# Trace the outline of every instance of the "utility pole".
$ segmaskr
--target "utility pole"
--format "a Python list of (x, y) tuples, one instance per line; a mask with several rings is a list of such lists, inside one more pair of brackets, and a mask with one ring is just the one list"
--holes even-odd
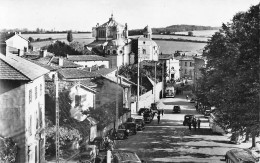
[(56, 140), (56, 163), (59, 163), (59, 152), (60, 154), (59, 147), (59, 92), (58, 94), (59, 90), (58, 90), (59, 88), (58, 83), (59, 85), (58, 79), (58, 75), (59, 74), (55, 75), (55, 85), (56, 97), (55, 95), (56, 99), (55, 97), (56, 111), (56, 138), (55, 136)]
[(156, 101), (156, 72), (157, 62), (156, 61), (154, 62), (155, 66), (155, 78), (154, 91), (154, 104)]
[(139, 108), (139, 83), (140, 85), (139, 80), (139, 72), (140, 74), (139, 69), (139, 50), (138, 52), (137, 65), (137, 96), (136, 109), (136, 114), (138, 112)]
[[(118, 87), (116, 90), (116, 117), (115, 124), (116, 122), (115, 127), (117, 130), (118, 122)], [(118, 86), (118, 65), (117, 67), (117, 88)]]

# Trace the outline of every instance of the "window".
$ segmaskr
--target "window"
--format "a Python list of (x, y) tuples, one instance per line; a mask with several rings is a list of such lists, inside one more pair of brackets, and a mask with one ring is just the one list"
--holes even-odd
[(30, 88), (29, 93), (29, 103), (33, 102), (32, 101), (32, 90)]
[(116, 54), (117, 53), (116, 50), (113, 50), (113, 54)]
[(79, 95), (75, 95), (75, 106), (80, 106), (81, 102), (81, 96)]
[(120, 50), (120, 54), (124, 53), (122, 52), (124, 51)]
[(110, 50), (109, 51), (108, 49), (107, 54), (110, 55)]
[(37, 99), (37, 85), (35, 88), (35, 99)]
[(187, 74), (187, 69), (185, 69), (185, 74)]
[(143, 54), (146, 54), (146, 49), (143, 49)]
[(185, 66), (187, 66), (187, 62), (185, 62)]
[(29, 135), (32, 135), (32, 116), (30, 115), (29, 121), (28, 132), (29, 130)]
[(40, 97), (42, 94), (42, 84), (40, 84)]
[(190, 67), (192, 67), (192, 62), (190, 62)]
[(192, 75), (192, 70), (190, 70), (190, 75)]

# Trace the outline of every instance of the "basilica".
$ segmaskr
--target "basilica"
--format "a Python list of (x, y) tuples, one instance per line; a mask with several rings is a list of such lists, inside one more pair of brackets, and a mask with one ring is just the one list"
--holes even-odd
[(93, 27), (92, 32), (93, 36), (96, 40), (92, 43), (88, 45), (93, 48), (97, 48), (101, 54), (110, 60), (109, 68), (119, 67), (122, 65), (134, 64), (138, 58), (141, 60), (153, 60), (157, 61), (159, 53), (159, 47), (152, 39), (152, 29), (147, 26), (143, 29), (143, 36), (133, 37), (129, 38), (128, 33), (128, 26), (126, 22), (125, 25), (118, 23), (114, 18), (112, 14), (107, 23), (100, 25), (97, 23), (96, 27)]

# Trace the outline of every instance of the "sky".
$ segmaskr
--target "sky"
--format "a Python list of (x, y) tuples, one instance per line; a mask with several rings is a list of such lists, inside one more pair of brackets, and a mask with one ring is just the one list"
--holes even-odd
[(97, 23), (102, 24), (108, 21), (112, 13), (115, 20), (123, 25), (127, 22), (129, 29), (141, 29), (148, 25), (153, 28), (158, 27), (164, 27), (178, 24), (199, 25), (220, 27), (224, 23), (230, 22), (235, 14), (241, 11), (244, 12), (248, 10), (250, 6), (259, 4), (259, 0), (0, 0), (0, 29), (26, 28), (30, 30), (35, 30), (36, 28), (40, 28), (48, 30), (70, 30), (91, 31), (93, 26), (94, 28)]

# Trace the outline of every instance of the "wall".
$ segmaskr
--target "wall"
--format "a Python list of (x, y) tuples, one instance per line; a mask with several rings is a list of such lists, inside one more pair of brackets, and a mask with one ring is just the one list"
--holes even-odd
[[(194, 60), (180, 60), (180, 66), (181, 70), (180, 75), (181, 78), (184, 77), (188, 76), (192, 78), (190, 79), (194, 79)], [(185, 62), (187, 62), (187, 66), (185, 66)], [(185, 73), (185, 68), (187, 71), (186, 75)], [(192, 65), (193, 66), (190, 66), (190, 62)]]
[(73, 61), (74, 63), (85, 67), (91, 67), (96, 65), (100, 66), (104, 65), (105, 68), (109, 68), (109, 61)]
[(7, 39), (6, 46), (7, 46), (6, 50), (6, 54), (10, 54), (9, 51), (9, 47), (16, 48), (16, 49), (20, 49), (20, 54), (22, 54), (23, 56), (24, 52), (24, 48), (26, 48), (28, 52), (28, 41), (27, 41), (19, 36), (17, 35), (15, 35), (12, 37), (8, 40)]
[(24, 92), (25, 88), (24, 82), (16, 81), (0, 80), (0, 113), (0, 136), (7, 137), (12, 137), (17, 144), (20, 150), (18, 150), (18, 162), (25, 162), (25, 151), (24, 153), (25, 147), (25, 90)]
[[(168, 75), (167, 80), (168, 80), (172, 79), (168, 77), (172, 75), (170, 74), (174, 74), (174, 80), (179, 79), (180, 77), (180, 70), (179, 72), (180, 68), (180, 65), (179, 60), (177, 60), (173, 58), (173, 59), (168, 60), (170, 61), (166, 61), (167, 69), (167, 71), (166, 71)], [(171, 68), (174, 67), (174, 70)], [(170, 71), (169, 73), (169, 69), (170, 67)]]
[[(162, 91), (163, 86), (162, 82), (160, 82), (156, 84), (156, 87), (155, 96), (154, 95), (153, 90), (149, 91), (144, 94), (140, 96), (139, 101), (139, 109), (142, 108), (150, 108), (151, 104), (152, 103), (159, 101), (160, 97), (160, 91)], [(131, 111), (132, 113), (136, 113), (136, 102), (132, 103), (131, 104)], [(155, 98), (155, 99), (154, 101), (154, 96)]]

